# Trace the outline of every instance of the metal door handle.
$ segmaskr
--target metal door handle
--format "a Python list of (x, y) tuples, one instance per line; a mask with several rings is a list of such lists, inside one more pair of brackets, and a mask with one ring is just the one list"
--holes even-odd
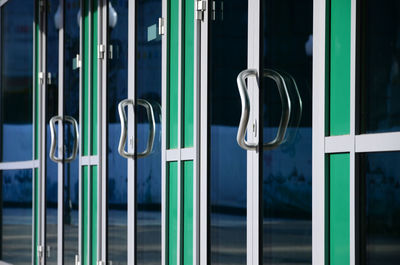
[(55, 127), (55, 123), (58, 121), (63, 122), (64, 120), (69, 122), (73, 125), (75, 135), (74, 144), (71, 156), (67, 158), (65, 158), (64, 162), (70, 162), (76, 159), (77, 154), (78, 150), (79, 137), (78, 124), (76, 120), (73, 117), (69, 116), (65, 116), (63, 120), (63, 116), (55, 116), (50, 119), (50, 128), (51, 140), (50, 153), (49, 155), (51, 160), (55, 162), (63, 162), (63, 156), (59, 157), (55, 156), (56, 145), (57, 143), (56, 138)]
[[(282, 104), (282, 114), (277, 134), (274, 140), (270, 142), (263, 144), (263, 150), (271, 150), (279, 146), (284, 140), (290, 117), (290, 113), (291, 105), (289, 96), (286, 84), (284, 78), (277, 72), (268, 68), (263, 71), (263, 76), (274, 80), (277, 85), (281, 100)], [(250, 113), (250, 102), (248, 93), (245, 81), (248, 77), (254, 75), (257, 79), (257, 71), (254, 69), (248, 69), (243, 71), (238, 75), (237, 80), (238, 89), (240, 94), (242, 107), (242, 112), (237, 135), (237, 142), (243, 149), (251, 151), (257, 149), (258, 143), (248, 143), (245, 137), (246, 133), (246, 129), (248, 125)]]
[[(135, 105), (133, 99), (125, 99), (119, 103), (118, 107), (121, 125), (121, 134), (118, 149), (120, 155), (125, 158), (134, 158), (136, 154), (125, 151), (125, 148), (127, 136), (127, 117), (125, 111), (125, 107), (131, 104), (134, 109)], [(142, 99), (138, 99), (137, 104), (144, 107), (146, 110), (149, 123), (149, 136), (146, 148), (143, 152), (137, 154), (136, 157), (139, 158), (143, 158), (147, 156), (152, 152), (154, 144), (155, 134), (155, 123), (154, 112), (151, 104), (146, 100)]]

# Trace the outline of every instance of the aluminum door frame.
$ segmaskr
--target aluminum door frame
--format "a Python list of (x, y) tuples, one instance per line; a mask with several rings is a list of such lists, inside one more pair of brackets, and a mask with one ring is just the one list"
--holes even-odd
[[(312, 222), (312, 265), (324, 264), (325, 254), (325, 182), (324, 178), (325, 172), (325, 99), (326, 73), (328, 68), (326, 64), (326, 26), (327, 12), (326, 1), (320, 1), (314, 0), (313, 7), (313, 97), (312, 111), (313, 113), (312, 122)], [(208, 150), (207, 145), (208, 139), (207, 130), (208, 122), (207, 118), (208, 108), (208, 29), (210, 6), (210, 1), (207, 1), (207, 9), (200, 27), (200, 84), (200, 164), (200, 203), (200, 219), (200, 265), (209, 265), (210, 258), (208, 254), (209, 233), (208, 228), (208, 185), (207, 181), (208, 171)], [(249, 0), (248, 45), (248, 68), (259, 69), (260, 15), (260, 0)], [(247, 226), (247, 254), (247, 261), (247, 265), (261, 264), (262, 260), (259, 259), (262, 246), (259, 246), (259, 237), (261, 230), (259, 207), (248, 207)], [(248, 198), (247, 205), (256, 201), (261, 197), (258, 193), (260, 189), (259, 183), (251, 183), (249, 179), (258, 179), (259, 168), (258, 155), (256, 151), (247, 151), (247, 173), (248, 185), (247, 192), (254, 195)], [(257, 101), (258, 97), (256, 83), (250, 79), (249, 84), (249, 92), (252, 102)], [(259, 141), (250, 132), (248, 127), (248, 136), (250, 141)], [(253, 115), (259, 116), (258, 108)]]

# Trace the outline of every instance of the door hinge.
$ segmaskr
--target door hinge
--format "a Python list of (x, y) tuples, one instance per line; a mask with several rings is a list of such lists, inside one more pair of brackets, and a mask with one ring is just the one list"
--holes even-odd
[(44, 247), (42, 245), (38, 245), (37, 250), (38, 256), (39, 258), (43, 258), (44, 254)]
[(104, 59), (105, 49), (105, 45), (101, 44), (99, 44), (98, 47), (98, 59)]
[(104, 261), (99, 261), (98, 260), (97, 265), (106, 265), (106, 262)]
[[(43, 83), (44, 77), (44, 73), (43, 72), (39, 72), (38, 74), (39, 84), (42, 85)], [(38, 247), (39, 249), (39, 246)]]
[(78, 53), (75, 58), (73, 60), (73, 70), (75, 70), (81, 67), (81, 61), (80, 56)]
[(158, 34), (161, 35), (165, 35), (165, 19), (161, 17), (160, 17), (158, 21)]
[(79, 255), (75, 255), (75, 265), (80, 265), (80, 262)]
[(207, 4), (206, 0), (197, 0), (195, 6), (195, 18), (198, 20), (203, 20), (204, 18), (204, 14), (207, 8)]

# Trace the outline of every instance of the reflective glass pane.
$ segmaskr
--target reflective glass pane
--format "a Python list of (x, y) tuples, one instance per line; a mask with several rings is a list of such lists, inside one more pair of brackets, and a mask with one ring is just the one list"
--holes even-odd
[(51, 0), (49, 3), (47, 17), (49, 23), (47, 23), (47, 68), (48, 74), (47, 78), (46, 103), (46, 109), (47, 147), (46, 157), (47, 161), (46, 168), (46, 247), (47, 251), (46, 260), (47, 264), (57, 264), (57, 213), (58, 191), (58, 179), (57, 164), (49, 159), (50, 144), (51, 146), (49, 123), (50, 119), (58, 114), (58, 66), (59, 62), (58, 58), (59, 44), (59, 29), (56, 23), (56, 18), (61, 12), (61, 6), (59, 6), (59, 0)]
[(208, 107), (209, 115), (209, 149), (210, 223), (209, 231), (210, 235), (210, 246), (211, 264), (246, 264), (246, 164), (246, 151), (240, 148), (236, 141), (236, 135), (241, 113), (241, 102), (237, 87), (236, 80), (239, 73), (247, 68), (247, 10), (248, 2), (240, 0), (230, 1), (219, 1), (215, 1), (216, 10), (210, 19), (209, 51), (209, 69), (208, 73), (209, 77), (208, 89), (209, 99)]
[[(263, 123), (262, 137), (264, 143), (269, 143), (277, 136), (279, 126), (284, 127), (282, 117), (288, 115), (289, 121), (285, 136), (280, 144), (262, 152), (261, 161), (262, 165), (263, 213), (263, 264), (311, 264), (312, 252), (311, 238), (312, 224), (312, 130), (312, 55), (313, 1), (265, 0), (262, 3), (262, 38), (261, 57), (263, 76), (261, 80), (261, 88), (262, 106), (260, 110)], [(290, 101), (290, 110), (286, 107)], [(278, 91), (281, 85), (282, 91)], [(274, 78), (282, 81), (277, 82)]]
[(1, 9), (1, 44), (0, 52), (1, 56), (0, 73), (0, 161), (6, 162), (10, 161), (27, 160), (32, 160), (32, 135), (33, 131), (32, 122), (32, 87), (33, 81), (32, 77), (33, 69), (33, 37), (32, 26), (34, 15), (33, 1), (27, 0), (15, 0), (7, 2)]
[(399, 263), (400, 257), (399, 247), (400, 243), (400, 152), (386, 152), (384, 153), (370, 153), (360, 155), (359, 160), (359, 186), (360, 194), (359, 198), (360, 202), (360, 242), (360, 264), (373, 265), (394, 265)]
[(161, 17), (161, 12), (162, 0), (153, 0), (151, 1), (136, 1), (136, 87), (136, 136), (136, 149), (138, 153), (143, 152), (151, 139), (149, 139), (149, 119), (143, 103), (150, 105), (153, 110), (155, 118), (155, 135), (153, 148), (148, 156), (136, 159), (137, 171), (136, 183), (137, 197), (137, 235), (136, 239), (137, 245), (137, 260), (138, 264), (161, 264), (161, 36), (158, 35), (158, 18)]
[[(79, 22), (80, 14), (79, 1), (71, 0), (64, 0), (65, 10), (64, 43), (64, 89), (63, 93), (64, 105), (64, 116), (70, 116), (79, 122), (79, 69), (77, 69), (76, 55), (79, 54), (80, 36)], [(74, 264), (76, 255), (78, 254), (78, 237), (79, 233), (78, 228), (79, 187), (79, 164), (78, 159), (68, 163), (64, 163), (64, 198), (63, 196), (64, 204), (63, 223), (64, 229), (64, 264)], [(63, 133), (64, 137), (64, 157), (70, 156), (75, 139), (72, 125), (64, 120), (64, 129)], [(56, 27), (58, 28), (62, 26), (60, 15), (56, 13), (53, 20)], [(71, 104), (72, 102), (77, 104)]]
[(33, 210), (32, 195), (33, 185), (31, 168), (26, 170), (13, 170), (0, 172), (0, 220), (0, 263), (5, 262), (6, 264), (23, 265), (32, 264), (32, 229), (33, 221), (32, 216)]
[(108, 64), (108, 110), (108, 152), (107, 156), (108, 162), (108, 232), (108, 259), (113, 264), (120, 265), (127, 264), (127, 194), (128, 190), (127, 185), (127, 159), (120, 156), (118, 152), (118, 146), (121, 128), (118, 112), (118, 103), (128, 97), (128, 10), (129, 0), (121, 1), (109, 1), (109, 23), (108, 27), (109, 33), (109, 44), (110, 54)]
[(368, 133), (398, 131), (400, 130), (400, 104), (397, 103), (400, 96), (400, 22), (398, 18), (400, 17), (400, 2), (395, 0), (380, 1), (378, 0), (367, 0), (360, 1), (358, 10), (360, 19), (359, 28), (360, 36), (358, 45), (359, 55), (358, 69), (359, 73), (359, 84), (360, 96), (359, 101), (360, 109), (358, 118), (360, 122), (359, 133)]

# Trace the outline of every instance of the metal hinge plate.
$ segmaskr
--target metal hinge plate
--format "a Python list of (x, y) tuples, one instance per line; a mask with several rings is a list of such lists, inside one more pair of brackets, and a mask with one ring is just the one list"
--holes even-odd
[[(43, 84), (44, 77), (44, 73), (43, 72), (39, 72), (38, 74), (39, 84)], [(41, 246), (38, 246), (38, 250), (39, 252), (39, 247)]]
[(44, 247), (42, 245), (38, 245), (37, 250), (37, 251), (39, 258), (42, 258), (44, 254)]
[(165, 35), (165, 19), (161, 17), (160, 17), (158, 21), (158, 34), (161, 35)]
[(198, 20), (203, 20), (204, 18), (204, 12), (205, 12), (207, 8), (207, 4), (206, 0), (198, 0), (200, 1), (196, 1), (195, 8), (195, 12), (196, 16), (194, 17)]
[(104, 59), (105, 49), (105, 45), (101, 44), (99, 44), (98, 47), (98, 58), (100, 59)]

